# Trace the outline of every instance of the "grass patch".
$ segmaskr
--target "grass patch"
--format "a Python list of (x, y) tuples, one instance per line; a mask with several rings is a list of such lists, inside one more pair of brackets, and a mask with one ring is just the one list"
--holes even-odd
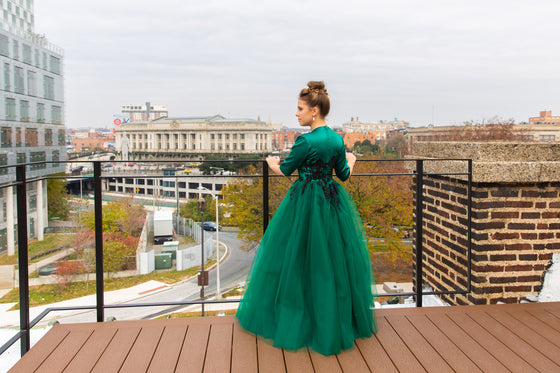
[(243, 289), (242, 287), (237, 287), (233, 289), (232, 289), (227, 292), (222, 294), (222, 297), (227, 298), (227, 297), (240, 296), (242, 295)]
[[(30, 259), (33, 256), (58, 247), (69, 247), (70, 244), (73, 238), (73, 235), (65, 234), (47, 234), (44, 236), (44, 240), (40, 241), (37, 240), (33, 241), (28, 244), (28, 255)], [(6, 253), (0, 256), (0, 265), (16, 265), (18, 261), (18, 251), (16, 247), (15, 255), (9, 256)], [(45, 258), (43, 257), (38, 257), (30, 261), (30, 263), (37, 262)]]
[[(29, 301), (31, 307), (77, 298), (88, 295), (95, 294), (96, 289), (95, 278), (92, 274), (92, 281), (72, 282), (65, 288), (61, 290), (59, 284), (47, 284), (29, 287)], [(111, 291), (134, 286), (144, 282), (152, 280), (170, 284), (178, 282), (196, 275), (201, 267), (193, 267), (186, 270), (180, 271), (171, 270), (155, 271), (149, 274), (118, 278), (104, 279), (104, 291)], [(11, 309), (19, 309), (19, 288), (14, 288), (0, 299), (0, 303), (9, 303), (14, 302), (18, 303)], [(211, 261), (208, 261), (209, 266)]]
[[(197, 317), (201, 317), (203, 313), (199, 312), (181, 312), (177, 313), (173, 313), (168, 315), (161, 316), (156, 319), (166, 319), (170, 318), (172, 319), (176, 318)], [(235, 315), (237, 311), (235, 310), (222, 310), (218, 311), (205, 311), (205, 316), (218, 316), (219, 312), (223, 312), (227, 315)]]

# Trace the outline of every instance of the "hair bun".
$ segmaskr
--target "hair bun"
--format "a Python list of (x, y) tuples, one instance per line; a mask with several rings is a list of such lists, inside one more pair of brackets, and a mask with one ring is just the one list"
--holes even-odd
[(319, 94), (320, 93), (327, 94), (327, 90), (325, 89), (325, 85), (323, 81), (311, 81), (306, 85), (308, 85), (308, 89), (310, 93), (315, 93)]

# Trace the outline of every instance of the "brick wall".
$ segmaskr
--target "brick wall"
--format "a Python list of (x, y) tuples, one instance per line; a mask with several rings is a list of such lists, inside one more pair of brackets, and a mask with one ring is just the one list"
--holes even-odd
[[(465, 295), (442, 295), (443, 300), (452, 304), (489, 304), (498, 302), (515, 303), (525, 298), (528, 294), (537, 295), (541, 289), (545, 271), (551, 263), (552, 254), (560, 251), (560, 182), (534, 183), (476, 183), (472, 184), (472, 293)], [(467, 185), (465, 181), (442, 176), (424, 176), (423, 249), (424, 273), (423, 282), (437, 291), (464, 290), (467, 286), (467, 276), (468, 218)]]

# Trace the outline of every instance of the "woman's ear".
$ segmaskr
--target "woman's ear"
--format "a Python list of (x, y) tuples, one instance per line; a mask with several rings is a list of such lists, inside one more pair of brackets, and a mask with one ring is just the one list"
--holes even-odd
[(316, 105), (315, 107), (313, 107), (311, 111), (313, 115), (314, 116), (318, 116), (319, 114), (319, 109)]

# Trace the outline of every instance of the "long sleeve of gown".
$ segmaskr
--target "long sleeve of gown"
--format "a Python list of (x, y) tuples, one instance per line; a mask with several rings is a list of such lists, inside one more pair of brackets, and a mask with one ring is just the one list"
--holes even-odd
[(296, 140), (293, 146), (289, 155), (280, 166), (280, 169), (284, 175), (288, 176), (292, 174), (304, 161), (308, 153), (308, 145), (305, 140), (304, 136), (300, 135)]

